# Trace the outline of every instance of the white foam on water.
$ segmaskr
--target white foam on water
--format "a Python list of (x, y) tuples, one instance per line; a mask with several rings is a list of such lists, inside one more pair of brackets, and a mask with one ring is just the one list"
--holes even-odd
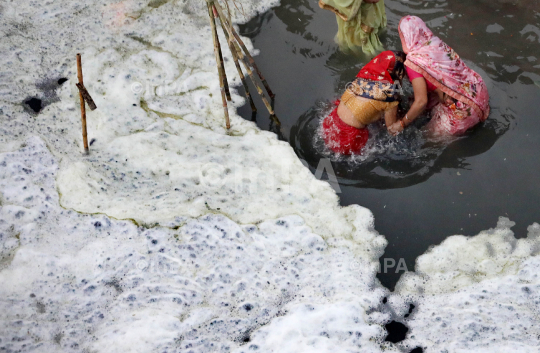
[(433, 247), (416, 261), (415, 273), (404, 274), (397, 287), (397, 292), (439, 294), (457, 290), (475, 284), (484, 280), (509, 274), (513, 275), (517, 274), (524, 260), (539, 254), (540, 248), (539, 225), (535, 224), (529, 227), (529, 233), (527, 237), (522, 239), (516, 239), (510, 229), (515, 223), (501, 216), (496, 228), (482, 232), (478, 235), (473, 237), (459, 236), (451, 236), (439, 245)]
[[(58, 2), (41, 5), (6, 3), (3, 8), (10, 17), (1, 24), (9, 39), (1, 43), (2, 63), (8, 69), (4, 76), (16, 85), (1, 91), (3, 121), (0, 140), (2, 236), (0, 345), (5, 351), (142, 352), (160, 351), (222, 352), (258, 346), (281, 350), (286, 342), (264, 341), (258, 329), (279, 317), (286, 322), (298, 320), (298, 308), (308, 307), (320, 319), (314, 323), (304, 321), (302, 348), (330, 350), (336, 344), (380, 350), (385, 333), (382, 325), (390, 318), (378, 309), (387, 292), (375, 279), (378, 258), (387, 242), (373, 230), (373, 218), (369, 210), (357, 206), (341, 208), (331, 186), (315, 179), (284, 142), (239, 117), (234, 109), (245, 102), (233, 89), (230, 107), (232, 129), (226, 132), (205, 3), (200, 1), (125, 1), (117, 3), (103, 1), (91, 5)], [(91, 156), (82, 156), (78, 94), (75, 85), (75, 53), (82, 52), (85, 83), (99, 108), (87, 113)], [(20, 104), (30, 95), (41, 99), (45, 108), (36, 115)], [(269, 7), (273, 2), (243, 3), (248, 16)], [(280, 323), (279, 331), (291, 337), (299, 327)], [(225, 51), (227, 73), (236, 72), (229, 54)], [(336, 318), (334, 308), (347, 312), (347, 318)], [(70, 79), (61, 86), (54, 83), (61, 77)]]
[[(372, 212), (359, 206), (340, 207), (331, 186), (314, 178), (287, 144), (239, 117), (234, 110), (246, 101), (232, 88), (231, 131), (225, 130), (209, 24), (204, 0), (138, 1), (83, 3), (59, 1), (40, 4), (8, 2), (1, 3), (0, 64), (3, 68), (0, 91), (0, 298), (0, 348), (7, 352), (227, 352), (231, 351), (292, 352), (398, 352), (409, 344), (466, 349), (468, 342), (458, 339), (436, 340), (434, 329), (439, 322), (429, 308), (445, 308), (441, 303), (458, 303), (466, 296), (480, 302), (475, 293), (492, 282), (489, 305), (499, 332), (515, 327), (511, 337), (527, 348), (537, 341), (523, 328), (537, 320), (538, 294), (534, 235), (529, 240), (512, 242), (503, 228), (477, 238), (500, 253), (485, 264), (486, 252), (469, 251), (471, 261), (452, 268), (445, 259), (457, 249), (470, 249), (463, 241), (452, 237), (438, 255), (419, 260), (418, 274), (404, 278), (400, 293), (390, 298), (394, 313), (381, 303), (388, 292), (374, 279), (386, 240), (374, 230)], [(87, 114), (91, 156), (82, 156), (75, 53), (82, 52), (85, 82), (99, 109)], [(422, 304), (409, 320), (414, 336), (398, 346), (385, 342), (383, 325), (400, 313), (400, 308), (413, 299)], [(468, 320), (470, 312), (454, 304), (454, 316), (441, 316), (465, 337), (476, 337), (477, 326), (454, 318)], [(242, 2), (245, 18), (233, 7), (235, 22), (243, 21), (277, 3), (273, 1)], [(44, 107), (37, 115), (22, 103), (31, 96), (41, 99)], [(230, 54), (224, 50), (226, 68), (231, 82), (239, 83)], [(413, 290), (419, 276), (433, 295), (431, 301)], [(513, 311), (496, 305), (499, 297), (518, 298)], [(430, 274), (428, 266), (440, 266), (440, 271), (465, 273), (459, 276)], [(438, 285), (459, 286), (461, 292), (436, 292)], [(477, 349), (491, 348), (487, 335), (481, 335)], [(62, 85), (55, 83), (63, 76), (69, 80)], [(479, 277), (470, 271), (483, 271)]]
[[(278, 141), (273, 133), (260, 131), (255, 125), (240, 118), (233, 109), (244, 103), (244, 99), (234, 92), (230, 110), (232, 127), (229, 132), (225, 129), (209, 23), (204, 1), (170, 1), (156, 8), (147, 6), (143, 2), (125, 1), (115, 5), (95, 5), (105, 22), (111, 16), (123, 20), (110, 27), (89, 14), (90, 8), (80, 9), (78, 14), (62, 11), (65, 22), (83, 21), (93, 32), (82, 44), (75, 40), (64, 51), (73, 58), (78, 45), (84, 45), (83, 62), (85, 81), (98, 107), (97, 111), (88, 113), (88, 138), (95, 141), (91, 146), (92, 155), (88, 158), (81, 158), (82, 143), (78, 129), (78, 92), (74, 85), (75, 62), (70, 59), (60, 72), (71, 79), (55, 91), (57, 101), (45, 107), (38, 118), (11, 119), (12, 123), (4, 132), (11, 140), (34, 133), (40, 134), (55, 155), (63, 157), (57, 183), (62, 206), (85, 213), (104, 213), (117, 218), (136, 220), (140, 224), (173, 224), (177, 215), (195, 217), (211, 212), (224, 214), (241, 223), (253, 223), (290, 214), (301, 215), (317, 233), (329, 238), (363, 240), (365, 255), (375, 260), (387, 242), (371, 230), (373, 222), (371, 212), (360, 207), (339, 208), (337, 197), (329, 185), (314, 179), (286, 143)], [(244, 9), (249, 15), (266, 8), (274, 2), (244, 4)], [(228, 51), (224, 50), (227, 71), (232, 77), (236, 70)], [(52, 62), (61, 62), (61, 54), (52, 49), (44, 54)], [(7, 115), (16, 116), (23, 110), (18, 104), (5, 107)], [(41, 15), (63, 8), (59, 2), (39, 10)], [(44, 41), (53, 41), (56, 37), (51, 33)], [(40, 24), (45, 28), (54, 25), (46, 21)], [(15, 100), (16, 91), (5, 96)], [(24, 80), (32, 79), (21, 74)]]
[[(345, 347), (369, 347), (376, 352), (386, 334), (382, 326), (390, 317), (380, 311), (381, 299), (388, 292), (376, 284), (374, 263), (355, 254), (353, 244), (329, 247), (322, 237), (313, 233), (300, 216), (289, 216), (252, 225), (241, 225), (221, 215), (210, 214), (197, 218), (182, 218), (180, 227), (139, 227), (128, 221), (115, 220), (103, 215), (90, 215), (62, 209), (55, 191), (55, 177), (58, 170), (58, 162), (39, 137), (31, 137), (16, 151), (0, 154), (2, 203), (0, 229), (3, 241), (0, 298), (1, 313), (0, 344), (5, 351), (41, 351), (143, 352), (160, 351), (221, 352), (269, 347), (282, 351), (287, 347), (304, 347), (306, 351), (328, 351), (337, 345)], [(258, 328), (270, 324), (270, 338)], [(288, 337), (288, 341), (271, 339), (276, 336)], [(303, 339), (294, 339), (299, 329)]]
[(537, 352), (540, 345), (540, 330), (538, 324), (540, 316), (540, 232), (540, 225), (536, 224), (529, 227), (528, 237), (517, 240), (510, 229), (515, 223), (501, 216), (496, 228), (482, 232), (475, 237), (452, 236), (417, 259), (415, 273), (406, 273), (396, 286), (396, 294), (389, 301), (398, 314), (404, 315), (412, 301), (417, 308), (405, 322), (411, 330), (407, 339), (400, 344), (405, 347), (423, 346), (437, 352)]

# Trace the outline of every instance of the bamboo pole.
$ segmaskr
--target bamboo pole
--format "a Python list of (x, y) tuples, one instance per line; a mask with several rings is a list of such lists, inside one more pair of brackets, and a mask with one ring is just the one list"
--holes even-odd
[(256, 79), (251, 68), (248, 63), (247, 60), (240, 50), (237, 43), (236, 42), (232, 44), (236, 47), (237, 52), (239, 55), (240, 59), (253, 83), (256, 89), (267, 109), (271, 115), (275, 115), (275, 113), (270, 103), (265, 96), (262, 88)]
[(211, 2), (213, 2), (213, 0), (207, 2), (208, 12), (209, 14), (212, 31), (216, 63), (218, 68), (218, 72), (220, 83), (220, 88), (222, 99), (227, 129), (230, 129), (230, 123), (228, 111), (227, 100), (225, 91), (224, 78), (224, 72), (225, 72), (222, 61), (220, 61), (219, 39), (217, 33)]
[[(88, 145), (87, 132), (86, 116), (85, 101), (81, 91), (79, 91), (80, 101), (81, 117), (82, 127), (82, 131), (84, 150), (85, 154), (89, 154), (89, 149)], [(77, 72), (79, 84), (84, 85), (83, 81), (82, 64), (81, 54), (79, 52), (76, 56), (77, 66)]]
[[(271, 115), (275, 115), (275, 114), (263, 91), (253, 73), (246, 57), (236, 42), (233, 42), (233, 46), (235, 47), (236, 51), (246, 70), (256, 89), (267, 109)], [(222, 30), (227, 31), (230, 37), (234, 37), (230, 27), (227, 26), (225, 17), (222, 11), (216, 6), (217, 11), (222, 24), (226, 23)], [(217, 2), (213, 4), (218, 5)]]
[(242, 60), (242, 64), (243, 64), (246, 70), (262, 100), (270, 115), (270, 119), (276, 123), (276, 125), (281, 126), (280, 120), (276, 116), (273, 106), (273, 99), (271, 104), (267, 99), (260, 85), (257, 81), (245, 57), (240, 50), (236, 41), (234, 44), (238, 53), (239, 53)]
[(221, 7), (217, 1), (214, 1), (214, 4), (220, 16), (222, 25), (225, 20), (226, 27), (230, 28), (232, 36), (236, 39), (239, 44), (244, 51), (248, 59), (249, 63), (254, 69), (257, 73), (263, 84), (271, 99), (274, 99), (275, 95), (271, 90), (266, 80), (258, 68), (253, 58), (247, 49), (245, 45), (236, 31), (232, 25), (232, 23), (229, 23), (227, 19), (224, 15)]
[[(253, 112), (257, 111), (256, 107), (251, 96), (247, 82), (240, 65), (238, 59), (238, 55), (233, 43), (233, 39), (231, 38), (226, 30), (223, 30), (224, 33), (236, 67), (241, 81), (243, 85), (246, 95), (248, 99)], [(219, 19), (219, 15), (213, 6), (214, 17)], [(223, 28), (223, 24), (220, 18), (220, 22)]]
[[(222, 67), (223, 79), (223, 83), (227, 100), (230, 101), (232, 100), (229, 87), (227, 76), (226, 72), (224, 68), (224, 62), (221, 47), (219, 40), (217, 42), (217, 48), (219, 55), (219, 60), (221, 69)], [(214, 22), (215, 24), (215, 19)]]

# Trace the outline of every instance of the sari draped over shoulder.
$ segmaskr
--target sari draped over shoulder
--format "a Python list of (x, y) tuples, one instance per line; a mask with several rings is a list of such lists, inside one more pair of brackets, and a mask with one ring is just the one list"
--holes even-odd
[(319, 6), (323, 9), (330, 10), (336, 14), (338, 26), (338, 32), (336, 36), (336, 41), (342, 50), (346, 51), (350, 50), (356, 52), (362, 51), (367, 54), (374, 55), (378, 52), (382, 51), (383, 47), (379, 39), (378, 34), (381, 29), (385, 28), (387, 24), (387, 20), (385, 12), (384, 0), (381, 0), (375, 3), (366, 2), (365, 0), (319, 0)]
[[(446, 125), (455, 125), (451, 132), (464, 132), (463, 129), (470, 127), (476, 122), (484, 121), (488, 118), (490, 111), (488, 90), (481, 76), (466, 65), (461, 59), (457, 53), (439, 38), (433, 34), (419, 17), (413, 16), (402, 17), (398, 28), (404, 50), (407, 55), (406, 66), (421, 74), (426, 80), (457, 101), (452, 107), (439, 107), (433, 111), (445, 115)], [(470, 123), (456, 121), (468, 119)]]

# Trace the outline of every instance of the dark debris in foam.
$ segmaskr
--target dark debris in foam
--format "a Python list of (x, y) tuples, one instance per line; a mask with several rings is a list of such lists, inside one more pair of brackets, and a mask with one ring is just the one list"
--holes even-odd
[(406, 335), (408, 331), (408, 327), (401, 323), (396, 321), (392, 321), (384, 326), (388, 333), (388, 334), (384, 341), (395, 343), (397, 343), (403, 341), (406, 337)]
[(41, 92), (38, 96), (34, 96), (28, 97), (23, 101), (23, 107), (31, 114), (35, 116), (41, 112), (43, 108), (44, 108), (50, 104), (59, 101), (56, 91), (63, 84), (68, 81), (68, 78), (62, 77), (60, 78), (50, 79), (46, 79), (41, 82), (37, 83), (36, 86)]
[[(251, 334), (255, 331), (268, 324), (276, 317), (280, 317), (285, 315), (286, 311), (279, 310), (275, 316), (267, 318), (267, 319), (256, 324), (246, 330), (241, 334), (233, 340), (238, 343), (242, 346), (250, 342), (251, 342)], [(251, 311), (254, 307), (250, 304), (246, 304), (242, 306), (242, 310)], [(249, 348), (251, 350), (257, 350), (259, 347), (256, 345), (250, 345)], [(281, 308), (287, 302), (277, 303)]]
[[(385, 325), (385, 328), (388, 333), (385, 339), (385, 342), (398, 343), (404, 340), (409, 329), (405, 324), (395, 320), (403, 320), (408, 318), (413, 312), (416, 307), (413, 303), (409, 303), (409, 307), (408, 312), (401, 317), (401, 315), (397, 315), (387, 304), (389, 299), (385, 296), (382, 300), (382, 306), (380, 306), (378, 310), (384, 312), (389, 310), (394, 318), (395, 319)], [(416, 353), (423, 352), (422, 348), (417, 347), (413, 351)]]
[(42, 107), (42, 100), (38, 98), (34, 97), (33, 97), (26, 99), (24, 102), (24, 104), (28, 106), (33, 112), (38, 113), (41, 111)]
[(415, 305), (414, 304), (410, 304), (408, 313), (404, 315), (404, 318), (408, 318), (410, 315), (414, 310), (415, 309)]

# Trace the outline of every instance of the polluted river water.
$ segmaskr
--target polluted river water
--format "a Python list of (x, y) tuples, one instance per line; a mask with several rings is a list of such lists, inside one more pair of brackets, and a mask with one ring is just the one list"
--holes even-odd
[[(317, 130), (329, 107), (368, 59), (340, 52), (333, 39), (337, 29), (334, 13), (320, 9), (315, 1), (282, 1), (280, 6), (260, 15), (241, 27), (243, 34), (251, 39), (260, 53), (257, 60), (276, 94), (275, 110), (282, 124), (280, 129), (269, 122), (261, 105), (257, 119), (258, 127), (278, 132), (315, 173), (322, 158), (329, 158), (339, 183), (341, 205), (359, 204), (370, 209), (375, 215), (375, 227), (389, 242), (380, 265), (387, 268), (378, 277), (391, 290), (405, 270), (414, 270), (415, 259), (433, 245), (454, 234), (473, 235), (484, 229), (494, 227), (500, 215), (517, 222), (513, 229), (518, 238), (526, 236), (526, 227), (540, 219), (538, 177), (540, 134), (538, 103), (540, 99), (540, 1), (399, 1), (385, 0), (389, 27), (380, 39), (387, 50), (401, 50), (397, 26), (401, 17), (410, 14), (421, 17), (432, 31), (454, 49), (468, 65), (482, 75), (490, 92), (491, 115), (488, 120), (461, 138), (437, 143), (427, 139), (421, 131), (422, 123), (399, 138), (391, 138), (379, 127), (371, 129), (372, 137), (363, 156), (337, 157), (326, 150)], [(240, 111), (245, 118), (251, 118), (251, 110), (244, 106)], [(410, 94), (412, 90), (405, 82), (405, 91)]]
[[(201, 0), (99, 0), (87, 3), (60, 0), (39, 4), (10, 1), (0, 3), (0, 311), (0, 352), (187, 352), (415, 352), (537, 352), (540, 341), (540, 255), (540, 225), (535, 223), (536, 103), (538, 96), (535, 49), (538, 41), (538, 9), (531, 4), (436, 2), (386, 2), (390, 25), (383, 41), (388, 48), (398, 48), (395, 26), (402, 13), (418, 14), (487, 80), (492, 99), (492, 116), (486, 123), (462, 139), (432, 143), (414, 128), (400, 139), (389, 140), (376, 125), (373, 132), (382, 142), (370, 145), (370, 154), (349, 160), (327, 154), (317, 137), (317, 121), (364, 60), (338, 52), (334, 43), (335, 17), (309, 2), (245, 1), (231, 19), (241, 27), (248, 50), (261, 53), (255, 58), (277, 96), (275, 104), (281, 127), (275, 126), (260, 107), (255, 125), (246, 111), (230, 53), (224, 51), (226, 69), (232, 84), (230, 108), (231, 130), (225, 128), (207, 7)], [(84, 82), (99, 109), (87, 112), (89, 155), (82, 155), (76, 53), (82, 54)], [(313, 175), (322, 156), (331, 163), (340, 182), (339, 192)], [(377, 273), (383, 258), (395, 259), (397, 274)], [(402, 258), (409, 270), (395, 286)], [(501, 16), (486, 21), (472, 13)]]

